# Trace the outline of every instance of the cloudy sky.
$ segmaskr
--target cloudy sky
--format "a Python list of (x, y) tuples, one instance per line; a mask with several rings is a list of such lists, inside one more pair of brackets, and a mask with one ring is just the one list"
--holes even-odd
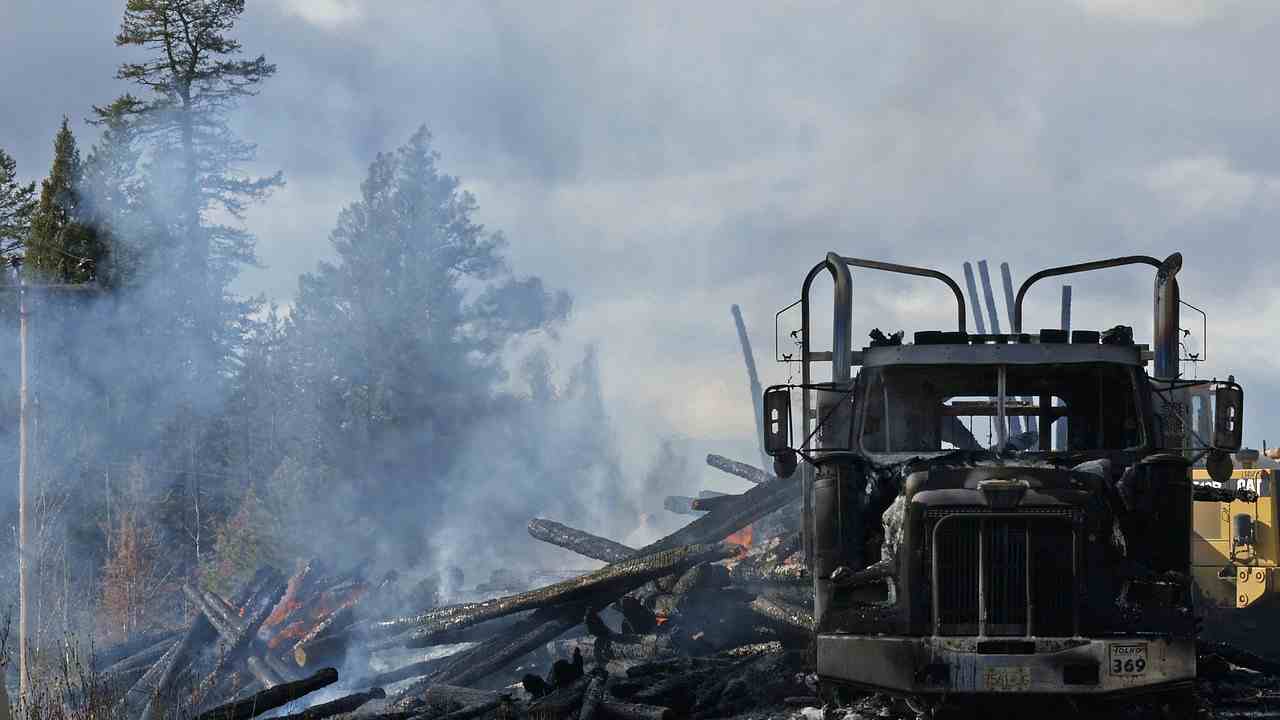
[[(1008, 261), (1018, 279), (1041, 267), (1119, 254), (1186, 255), (1182, 296), (1209, 312), (1209, 360), (1201, 374), (1235, 372), (1247, 389), (1246, 441), (1280, 443), (1280, 388), (1274, 363), (1280, 342), (1268, 329), (1280, 312), (1273, 238), (1280, 216), (1280, 97), (1275, 80), (1280, 7), (1269, 0), (1080, 0), (1057, 2), (856, 2), (728, 3), (446, 2), (431, 0), (251, 0), (238, 32), (248, 53), (264, 53), (280, 70), (236, 118), (244, 137), (260, 144), (260, 171), (283, 170), (289, 185), (249, 215), (265, 268), (244, 273), (239, 288), (289, 302), (298, 274), (329, 253), (328, 234), (340, 206), (352, 199), (374, 153), (399, 146), (420, 123), (432, 129), (446, 170), (461, 177), (478, 198), (483, 222), (509, 236), (512, 265), (576, 295), (562, 362), (587, 343), (597, 344), (616, 430), (633, 458), (647, 457), (659, 432), (690, 436), (704, 448), (749, 455), (754, 428), (729, 306), (741, 303), (767, 383), (786, 379), (786, 366), (773, 364), (773, 315), (796, 297), (803, 274), (828, 251), (935, 267), (959, 275), (963, 260)], [(87, 145), (94, 132), (82, 123), (90, 108), (125, 90), (110, 77), (125, 55), (112, 44), (123, 0), (0, 0), (0, 141), (31, 179), (48, 168), (53, 130), (65, 112)], [(856, 331), (943, 328), (955, 321), (942, 287), (861, 273), (855, 276)], [(1074, 280), (1077, 328), (1132, 324), (1143, 342), (1150, 337), (1150, 272), (1134, 268)], [(1047, 283), (1030, 298), (1028, 327), (1055, 326), (1058, 284)]]

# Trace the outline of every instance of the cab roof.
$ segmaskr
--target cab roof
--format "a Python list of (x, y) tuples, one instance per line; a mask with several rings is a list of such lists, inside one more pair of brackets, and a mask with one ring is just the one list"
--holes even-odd
[(1139, 367), (1145, 365), (1141, 346), (1127, 345), (1028, 342), (1008, 344), (1000, 343), (969, 344), (965, 343), (911, 344), (866, 347), (861, 353), (860, 366), (875, 367), (913, 365), (1017, 365), (1105, 363)]

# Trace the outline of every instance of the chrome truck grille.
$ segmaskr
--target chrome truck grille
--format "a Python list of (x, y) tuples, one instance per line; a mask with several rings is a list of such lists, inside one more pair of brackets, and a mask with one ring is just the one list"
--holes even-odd
[(1062, 637), (1076, 635), (1078, 619), (1075, 588), (1079, 569), (1077, 541), (1071, 509), (1029, 508), (1007, 513), (993, 513), (984, 508), (947, 508), (933, 508), (926, 513), (929, 543), (925, 553), (931, 563), (933, 633), (943, 636), (1011, 637)]

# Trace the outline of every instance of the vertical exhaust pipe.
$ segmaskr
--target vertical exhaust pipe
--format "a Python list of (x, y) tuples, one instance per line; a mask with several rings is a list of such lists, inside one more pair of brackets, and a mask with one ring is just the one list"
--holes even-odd
[(1176, 378), (1179, 373), (1179, 337), (1180, 293), (1176, 276), (1182, 266), (1182, 255), (1175, 252), (1167, 257), (1158, 267), (1154, 289), (1154, 327), (1153, 332), (1154, 376), (1163, 379)]

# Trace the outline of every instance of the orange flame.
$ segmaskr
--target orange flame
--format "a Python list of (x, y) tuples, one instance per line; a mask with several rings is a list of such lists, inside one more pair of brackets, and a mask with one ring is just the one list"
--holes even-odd
[(726, 538), (726, 542), (738, 545), (745, 549), (752, 547), (753, 537), (753, 529), (752, 525), (749, 525), (730, 535)]

